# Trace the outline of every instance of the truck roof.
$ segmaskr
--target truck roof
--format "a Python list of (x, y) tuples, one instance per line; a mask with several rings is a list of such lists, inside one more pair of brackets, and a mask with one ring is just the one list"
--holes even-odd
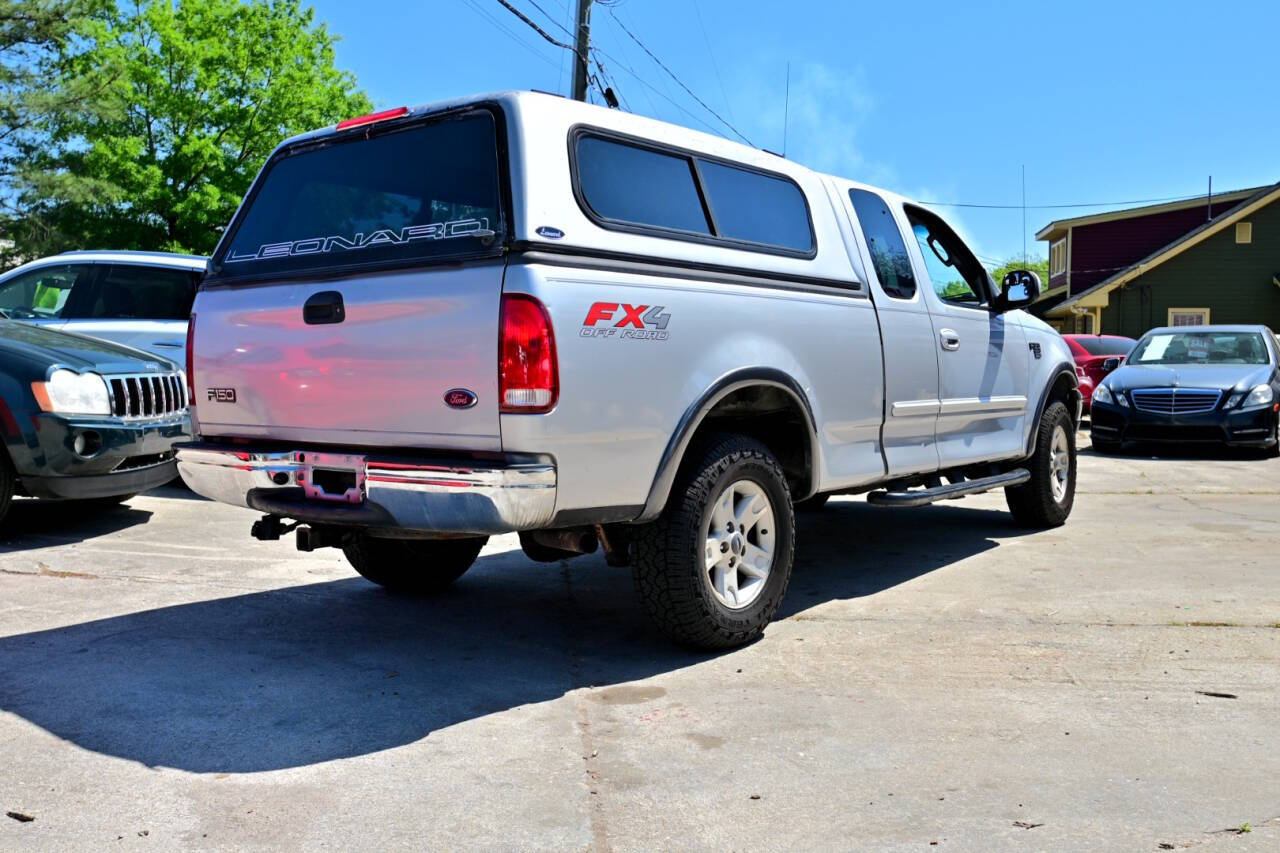
[(143, 263), (159, 266), (169, 266), (200, 270), (205, 268), (208, 258), (204, 256), (152, 251), (106, 250), (72, 250), (39, 259), (41, 263), (66, 258), (75, 260), (100, 262), (105, 261)]
[[(605, 126), (624, 132), (763, 168), (776, 170), (785, 162), (788, 173), (798, 169), (817, 175), (827, 175), (799, 164), (766, 149), (753, 147), (715, 134), (629, 112), (572, 100), (556, 94), (527, 90), (505, 90), (436, 101), (407, 107), (407, 115), (424, 115), (477, 104), (494, 103), (520, 113), (529, 114), (541, 112), (554, 113), (563, 116), (567, 111), (577, 121)], [(318, 140), (339, 133), (337, 124), (295, 135), (281, 142), (277, 150), (306, 141)], [(844, 176), (828, 175), (852, 182), (875, 191), (885, 197), (903, 201), (910, 200), (896, 193)]]

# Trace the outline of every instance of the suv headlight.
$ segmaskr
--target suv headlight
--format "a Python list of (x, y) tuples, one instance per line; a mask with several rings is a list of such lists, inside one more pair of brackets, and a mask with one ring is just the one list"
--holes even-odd
[(1266, 405), (1272, 403), (1275, 397), (1273, 390), (1270, 385), (1262, 384), (1254, 387), (1245, 398), (1242, 404), (1241, 408)]
[(1093, 390), (1093, 401), (1097, 402), (1101, 402), (1105, 404), (1115, 404), (1114, 398), (1108, 386), (1104, 384), (1100, 384)]
[(33, 393), (41, 409), (46, 412), (61, 414), (107, 415), (112, 413), (106, 381), (96, 373), (80, 374), (70, 370), (59, 369), (53, 372), (48, 381), (31, 383)]

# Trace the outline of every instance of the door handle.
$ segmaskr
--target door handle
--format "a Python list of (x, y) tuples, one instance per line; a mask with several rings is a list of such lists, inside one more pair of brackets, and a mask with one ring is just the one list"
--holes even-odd
[(345, 318), (345, 310), (342, 295), (336, 291), (322, 291), (314, 294), (305, 301), (303, 308), (303, 316), (305, 324), (326, 324), (341, 323)]
[(957, 351), (960, 347), (960, 339), (956, 331), (948, 328), (944, 328), (939, 331), (940, 342), (942, 349), (949, 351)]

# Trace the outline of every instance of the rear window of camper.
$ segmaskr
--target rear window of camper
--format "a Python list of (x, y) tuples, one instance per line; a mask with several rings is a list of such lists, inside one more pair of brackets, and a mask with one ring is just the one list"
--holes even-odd
[(500, 185), (494, 118), (488, 111), (476, 111), (465, 115), (352, 137), (279, 155), (269, 164), (226, 246), (214, 260), (218, 274), (228, 277), (330, 270), (345, 267), (425, 261), (475, 254), (501, 242)]

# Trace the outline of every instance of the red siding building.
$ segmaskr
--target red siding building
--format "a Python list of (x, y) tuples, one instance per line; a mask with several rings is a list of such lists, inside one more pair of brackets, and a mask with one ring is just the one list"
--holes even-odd
[[(1049, 243), (1050, 275), (1045, 294), (1033, 313), (1043, 316), (1051, 309), (1124, 271), (1247, 201), (1266, 188), (1258, 187), (1187, 200), (1054, 221), (1042, 228), (1035, 237)], [(1087, 315), (1082, 315), (1064, 331), (1095, 332)]]

